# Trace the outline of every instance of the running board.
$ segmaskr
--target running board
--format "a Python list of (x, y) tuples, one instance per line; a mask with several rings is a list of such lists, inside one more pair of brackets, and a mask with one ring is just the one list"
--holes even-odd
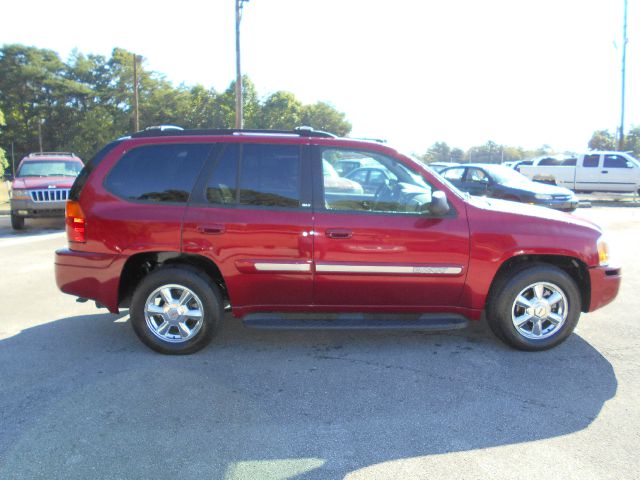
[(262, 313), (246, 315), (242, 320), (246, 327), (258, 329), (287, 330), (398, 330), (435, 331), (456, 330), (465, 328), (469, 323), (467, 319), (460, 315), (452, 314), (426, 314), (418, 315), (396, 314), (297, 314)]

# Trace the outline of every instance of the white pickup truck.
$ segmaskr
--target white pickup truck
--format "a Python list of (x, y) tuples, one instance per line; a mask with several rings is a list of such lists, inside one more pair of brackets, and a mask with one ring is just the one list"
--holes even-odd
[(547, 157), (538, 159), (531, 165), (521, 165), (519, 169), (520, 173), (535, 181), (553, 184), (581, 192), (635, 192), (640, 194), (640, 162), (627, 153), (621, 152), (594, 152), (567, 157)]

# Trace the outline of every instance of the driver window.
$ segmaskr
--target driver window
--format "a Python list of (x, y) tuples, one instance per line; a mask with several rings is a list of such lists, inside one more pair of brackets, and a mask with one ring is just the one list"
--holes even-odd
[[(426, 211), (431, 200), (431, 186), (426, 183), (422, 176), (394, 158), (374, 152), (333, 149), (322, 150), (322, 157), (324, 184), (324, 205), (327, 210), (362, 212), (379, 212), (403, 214), (421, 214)], [(347, 159), (356, 159), (360, 167), (343, 175), (327, 176), (326, 168), (336, 171), (334, 165)]]

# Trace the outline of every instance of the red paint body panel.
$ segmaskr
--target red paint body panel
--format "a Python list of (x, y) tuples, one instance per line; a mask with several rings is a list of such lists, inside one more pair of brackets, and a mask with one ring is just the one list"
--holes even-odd
[[(56, 281), (61, 290), (70, 294), (97, 300), (114, 312), (118, 310), (120, 277), (127, 259), (138, 253), (165, 252), (203, 256), (215, 263), (223, 275), (235, 316), (264, 311), (389, 312), (439, 312), (460, 313), (473, 320), (480, 318), (493, 279), (503, 262), (519, 255), (553, 255), (573, 258), (589, 268), (591, 291), (590, 311), (609, 303), (618, 291), (621, 276), (598, 266), (597, 240), (602, 233), (595, 225), (572, 216), (546, 209), (496, 200), (465, 199), (427, 169), (383, 145), (350, 140), (263, 136), (202, 136), (137, 138), (123, 141), (110, 151), (92, 173), (80, 196), (80, 205), (86, 216), (87, 243), (70, 243), (70, 248), (56, 252)], [(125, 201), (106, 191), (101, 182), (123, 153), (139, 145), (194, 142), (204, 143), (227, 142), (296, 144), (366, 149), (394, 157), (422, 174), (431, 185), (445, 192), (455, 215), (443, 218), (413, 215), (331, 213), (321, 208), (292, 210), (147, 203)], [(431, 268), (460, 268), (453, 273), (434, 273)], [(357, 270), (336, 272), (330, 267), (346, 266)], [(328, 238), (327, 230), (338, 232), (338, 238)], [(387, 272), (389, 266), (400, 268), (402, 273)], [(365, 273), (357, 271), (361, 266), (371, 270)]]
[(618, 293), (621, 282), (621, 272), (619, 268), (611, 267), (596, 267), (589, 270), (591, 290), (591, 299), (589, 307), (587, 311), (591, 312), (604, 306), (610, 303), (614, 300)]
[(121, 276), (115, 272), (121, 272), (126, 259), (117, 255), (76, 252), (66, 249), (62, 249), (55, 252), (55, 273), (57, 286), (63, 292), (83, 298), (90, 298), (104, 305), (113, 313), (118, 313), (118, 289)]
[[(464, 209), (457, 217), (436, 219), (410, 215), (405, 216), (377, 214), (317, 213), (315, 220), (314, 260), (317, 268), (319, 264), (333, 264), (357, 267), (416, 266), (451, 266), (460, 268), (459, 274), (446, 275), (375, 273), (362, 274), (345, 272), (317, 272), (314, 288), (314, 304), (319, 307), (336, 305), (353, 306), (380, 306), (401, 307), (448, 306), (457, 305), (464, 284), (469, 256), (469, 233)], [(342, 229), (353, 233), (350, 238), (336, 239), (327, 237), (326, 232), (335, 229)]]
[[(291, 305), (312, 305), (313, 278), (311, 270), (307, 272), (256, 271), (254, 265), (259, 260), (274, 263), (310, 263), (312, 258), (313, 238), (309, 233), (312, 227), (312, 211), (273, 211), (266, 212), (262, 209), (190, 207), (184, 222), (183, 249), (184, 253), (202, 255), (212, 260), (219, 268), (225, 280), (232, 305), (239, 307), (258, 305), (279, 309)], [(213, 235), (200, 232), (200, 227), (212, 224), (225, 225), (224, 234)]]

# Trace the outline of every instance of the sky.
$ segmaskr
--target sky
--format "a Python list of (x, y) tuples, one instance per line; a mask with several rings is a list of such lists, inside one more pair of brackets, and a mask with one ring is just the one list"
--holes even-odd
[[(392, 145), (409, 152), (422, 153), (437, 140), (464, 149), (489, 142), (532, 149), (549, 144), (555, 151), (583, 151), (594, 130), (607, 129), (614, 132), (620, 123), (623, 0), (322, 0), (251, 0), (245, 3), (241, 29), (243, 73), (251, 77), (261, 97), (285, 89), (307, 104), (325, 100), (344, 113), (353, 126), (352, 137), (386, 138)], [(24, 0), (3, 2), (0, 44), (18, 43), (56, 51), (66, 61), (72, 50), (108, 56), (116, 46), (144, 56), (146, 68), (163, 74), (175, 84), (202, 85), (222, 92), (235, 77), (235, 0), (184, 0), (173, 2), (112, 0), (98, 3), (74, 0), (43, 1)], [(640, 124), (640, 0), (628, 0), (627, 89), (625, 129)]]

